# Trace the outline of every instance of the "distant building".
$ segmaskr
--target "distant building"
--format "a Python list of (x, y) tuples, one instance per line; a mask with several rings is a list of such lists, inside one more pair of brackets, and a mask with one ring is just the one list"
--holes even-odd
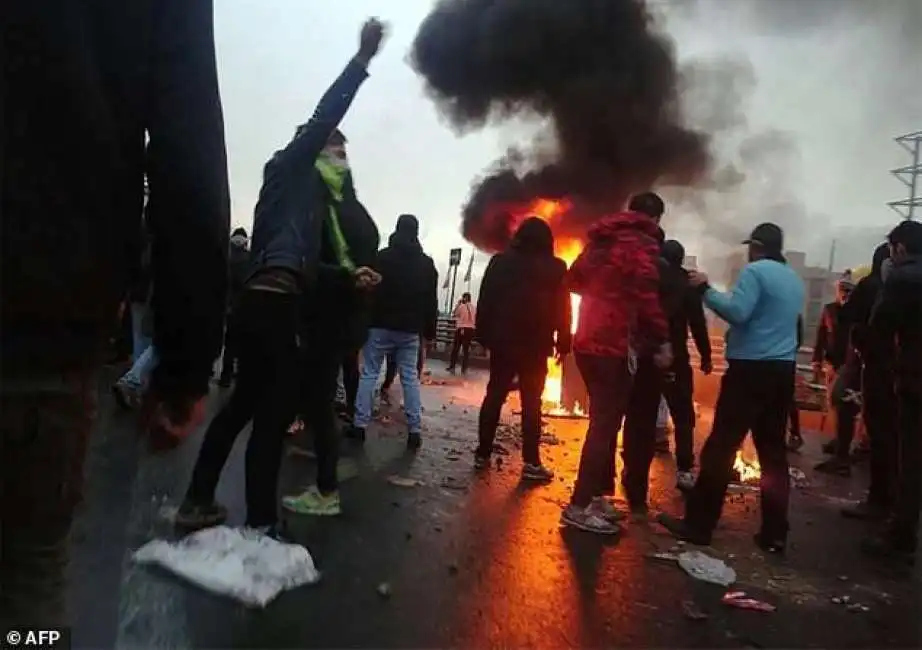
[[(835, 290), (835, 281), (841, 276), (841, 272), (831, 272), (826, 268), (806, 265), (806, 254), (800, 251), (786, 251), (785, 255), (789, 264), (801, 277), (805, 286), (805, 302), (803, 311), (804, 323), (804, 345), (812, 346), (819, 323), (823, 306), (834, 298)], [(735, 284), (741, 270), (746, 263), (746, 256), (744, 252), (739, 251), (728, 256), (726, 264), (726, 276), (729, 287)]]

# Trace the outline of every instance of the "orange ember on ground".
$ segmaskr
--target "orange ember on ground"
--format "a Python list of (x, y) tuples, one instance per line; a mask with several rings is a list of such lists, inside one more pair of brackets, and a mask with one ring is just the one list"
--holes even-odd
[(739, 476), (739, 483), (753, 483), (758, 482), (761, 476), (760, 464), (756, 458), (750, 461), (743, 457), (742, 451), (737, 451), (733, 467), (734, 472)]

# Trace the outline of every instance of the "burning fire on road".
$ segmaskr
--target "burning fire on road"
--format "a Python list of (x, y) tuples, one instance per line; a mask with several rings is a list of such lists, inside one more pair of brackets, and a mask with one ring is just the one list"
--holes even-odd
[(733, 466), (733, 481), (742, 484), (753, 484), (758, 483), (761, 477), (761, 470), (760, 465), (757, 459), (747, 460), (743, 455), (741, 450), (738, 449)]

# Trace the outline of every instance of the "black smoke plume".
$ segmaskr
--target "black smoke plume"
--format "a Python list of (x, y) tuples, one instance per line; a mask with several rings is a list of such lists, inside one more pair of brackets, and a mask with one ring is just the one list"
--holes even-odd
[(563, 227), (572, 231), (584, 230), (595, 216), (620, 209), (630, 194), (657, 184), (688, 185), (698, 180), (709, 167), (708, 138), (684, 125), (677, 87), (679, 80), (671, 41), (657, 30), (644, 0), (441, 0), (422, 23), (412, 47), (411, 65), (425, 79), (428, 91), (451, 124), (460, 134), (514, 118), (544, 120), (555, 144), (553, 153), (536, 143), (517, 150), (496, 163), (485, 178), (477, 180), (463, 212), (462, 234), (470, 241), (487, 252), (502, 249), (521, 214), (534, 199), (576, 198), (575, 207), (564, 218)]

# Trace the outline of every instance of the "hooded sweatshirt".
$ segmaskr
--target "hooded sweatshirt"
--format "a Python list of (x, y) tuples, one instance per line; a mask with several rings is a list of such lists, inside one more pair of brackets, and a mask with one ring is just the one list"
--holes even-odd
[(570, 291), (581, 296), (578, 325), (573, 348), (578, 353), (608, 357), (627, 358), (633, 349), (640, 353), (647, 352), (668, 341), (668, 329), (659, 294), (659, 254), (661, 231), (651, 218), (639, 212), (627, 211), (600, 219), (588, 232), (588, 243), (571, 267), (567, 276)]
[(565, 284), (567, 265), (553, 254), (553, 236), (547, 224), (535, 217), (525, 221), (515, 234), (509, 248), (491, 259), (484, 274), (479, 295), (476, 328), (480, 341), (491, 351), (500, 350), (512, 355), (533, 355), (548, 357), (556, 350), (567, 354), (571, 349), (571, 311), (569, 294)]
[(883, 282), (870, 319), (869, 327), (875, 337), (880, 336), (884, 340), (894, 343), (893, 365), (896, 375), (898, 389), (902, 392), (915, 394), (917, 399), (922, 397), (922, 255), (913, 255), (899, 260), (894, 260), (890, 271)]
[(438, 275), (432, 259), (424, 253), (416, 234), (408, 230), (397, 229), (389, 238), (389, 245), (378, 253), (374, 268), (382, 277), (380, 284), (372, 291), (370, 327), (394, 331), (419, 334), (430, 340), (435, 338), (438, 318)]
[(888, 360), (892, 355), (891, 345), (885, 340), (875, 336), (869, 329), (870, 318), (882, 285), (882, 269), (884, 262), (891, 256), (888, 244), (882, 244), (874, 251), (870, 273), (858, 282), (848, 299), (842, 307), (839, 314), (839, 335), (846, 339), (845, 345), (852, 347), (861, 358), (862, 362), (884, 366), (889, 366)]

